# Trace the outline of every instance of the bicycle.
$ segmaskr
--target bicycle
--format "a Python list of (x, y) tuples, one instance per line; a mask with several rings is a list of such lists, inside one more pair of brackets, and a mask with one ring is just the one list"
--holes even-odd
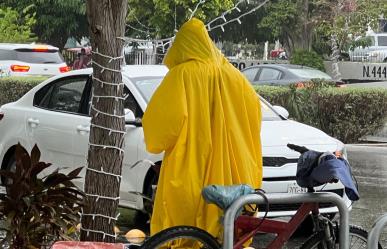
[[(302, 245), (299, 249), (330, 249), (337, 248), (340, 242), (340, 230), (346, 225), (343, 221), (341, 227), (336, 223), (319, 213), (319, 199), (333, 201), (342, 202), (341, 210), (348, 212), (347, 208), (341, 198), (337, 195), (333, 193), (314, 193), (313, 187), (308, 187), (308, 193), (302, 194), (271, 194), (266, 196), (260, 190), (248, 195), (241, 194), (231, 197), (222, 194), (227, 187), (217, 186), (220, 191), (211, 193), (215, 195), (211, 203), (215, 204), (226, 211), (225, 220), (225, 224), (229, 211), (236, 205), (238, 209), (248, 203), (247, 199), (257, 199), (257, 195), (267, 203), (267, 213), (269, 204), (268, 199), (277, 203), (286, 198), (293, 201), (302, 200), (312, 200), (311, 202), (303, 201), (296, 213), (289, 221), (282, 221), (265, 218), (266, 214), (261, 218), (249, 215), (241, 215), (237, 217), (234, 223), (234, 235), (235, 243), (224, 243), (223, 248), (217, 239), (205, 231), (199, 228), (188, 226), (178, 226), (169, 228), (158, 233), (146, 240), (141, 249), (176, 248), (201, 248), (212, 249), (227, 248), (239, 249), (243, 248), (243, 244), (247, 242), (257, 234), (262, 233), (268, 233), (277, 234), (276, 238), (265, 248), (270, 249), (275, 249), (282, 248), (292, 235), (310, 213), (314, 226), (314, 232)], [(368, 232), (359, 227), (350, 225), (349, 230), (350, 248), (366, 248)], [(221, 200), (233, 204), (229, 207), (217, 200)], [(176, 247), (177, 244), (181, 244), (183, 238), (185, 246), (181, 247)], [(241, 186), (229, 187), (232, 191)], [(204, 197), (207, 201), (212, 198)], [(383, 248), (378, 244), (379, 249)], [(234, 204), (238, 202), (242, 204)]]

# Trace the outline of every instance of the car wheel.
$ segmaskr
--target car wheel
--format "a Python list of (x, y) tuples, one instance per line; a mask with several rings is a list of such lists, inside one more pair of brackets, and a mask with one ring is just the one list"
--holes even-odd
[(144, 188), (144, 192), (143, 194), (147, 197), (149, 198), (145, 199), (144, 197), (143, 202), (144, 210), (142, 211), (137, 211), (134, 218), (134, 222), (136, 226), (137, 227), (147, 233), (148, 232), (150, 231), (150, 220), (153, 210), (153, 204), (155, 196), (157, 182), (158, 180), (158, 174), (156, 173), (151, 173), (151, 174), (147, 182), (147, 184)]
[[(12, 155), (9, 159), (6, 166), (5, 170), (13, 172), (17, 171), (16, 170), (16, 161), (14, 155)], [(10, 184), (12, 183), (12, 179), (8, 179), (10, 178), (6, 179), (2, 179), (4, 180), (6, 184)]]

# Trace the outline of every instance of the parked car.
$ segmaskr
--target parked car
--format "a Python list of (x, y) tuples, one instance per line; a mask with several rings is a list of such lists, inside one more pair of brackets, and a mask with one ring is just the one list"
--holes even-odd
[(387, 33), (371, 33), (366, 36), (357, 38), (354, 40), (358, 42), (364, 39), (364, 43), (369, 43), (369, 46), (362, 46), (356, 47), (353, 51), (349, 51), (349, 56), (351, 61), (360, 62), (373, 62), (378, 63), (383, 62), (387, 62)]
[[(84, 69), (70, 72), (50, 78), (32, 89), (16, 102), (5, 104), (0, 109), (0, 160), (2, 169), (11, 169), (15, 164), (14, 153), (15, 145), (20, 142), (29, 151), (36, 143), (41, 151), (43, 160), (65, 168), (64, 173), (82, 165), (86, 167), (86, 159), (88, 150), (90, 119), (88, 111), (90, 98), (92, 69)], [(159, 65), (132, 65), (123, 67), (123, 80), (127, 97), (125, 104), (126, 122), (125, 153), (123, 165), (120, 195), (120, 205), (141, 210), (143, 206), (142, 198), (132, 192), (139, 192), (148, 196), (152, 194), (152, 186), (155, 182), (155, 175), (149, 164), (144, 159), (159, 163), (162, 159), (162, 154), (157, 155), (148, 153), (145, 148), (142, 125), (132, 125), (140, 120), (152, 95), (167, 72), (167, 67)], [(265, 100), (261, 98), (263, 118), (261, 135), (263, 150), (264, 171), (263, 188), (268, 192), (294, 193), (305, 192), (295, 183), (296, 165), (299, 154), (285, 146), (290, 143), (306, 146), (311, 149), (322, 151), (340, 151), (344, 156), (346, 152), (343, 143), (315, 128), (287, 119), (288, 113), (284, 108), (277, 106), (272, 106)], [(272, 204), (269, 216), (277, 216), (290, 215), (297, 209), (297, 205), (280, 205)], [(344, 193), (342, 183), (335, 183), (317, 188), (317, 190), (333, 192), (343, 197), (350, 204)], [(330, 204), (323, 204), (323, 212), (333, 213), (338, 210)], [(79, 186), (83, 186), (83, 177), (75, 183)], [(136, 167), (130, 167), (139, 162)]]
[(69, 68), (66, 64), (58, 48), (48, 45), (20, 44), (0, 43), (0, 76), (21, 76), (42, 75), (46, 75), (50, 76), (68, 72)]
[[(298, 83), (303, 83), (311, 80), (312, 79), (322, 79), (334, 82), (331, 76), (319, 70), (309, 67), (300, 65), (288, 64), (260, 64), (243, 69), (242, 72), (250, 82), (254, 85), (288, 85)], [(337, 86), (341, 86), (345, 83), (341, 82), (335, 82)]]

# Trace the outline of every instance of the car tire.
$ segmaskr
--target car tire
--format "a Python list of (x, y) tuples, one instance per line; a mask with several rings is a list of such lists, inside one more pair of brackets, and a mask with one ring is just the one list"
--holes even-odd
[[(144, 231), (149, 232), (150, 230), (150, 221), (153, 210), (153, 201), (151, 201), (147, 199), (143, 199), (143, 203), (144, 209), (143, 211), (137, 211), (135, 215), (134, 220), (135, 225)], [(154, 200), (155, 194), (153, 187), (157, 184), (158, 178), (157, 174), (153, 173), (152, 172), (149, 178), (149, 179), (144, 187), (144, 190), (143, 194), (149, 198), (153, 200)]]
[[(9, 159), (4, 170), (14, 172), (16, 171), (16, 162), (15, 157), (13, 154)], [(2, 182), (7, 180), (4, 178), (3, 177)], [(8, 181), (11, 181), (6, 183), (12, 183), (11, 180), (8, 179)]]

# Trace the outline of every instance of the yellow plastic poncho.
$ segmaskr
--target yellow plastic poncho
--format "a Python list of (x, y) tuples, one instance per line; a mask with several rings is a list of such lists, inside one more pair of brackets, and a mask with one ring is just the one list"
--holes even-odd
[(257, 95), (250, 84), (242, 74), (227, 61), (211, 40), (203, 23), (193, 18), (182, 26), (166, 56), (164, 62), (170, 70), (167, 74), (150, 101), (143, 118), (143, 126), (147, 150), (152, 153), (165, 152), (158, 183), (151, 224), (151, 235), (169, 227), (179, 225), (190, 225), (204, 229), (214, 236), (218, 235), (220, 229), (219, 218), (222, 212), (216, 206), (205, 203), (201, 195), (202, 188), (210, 184), (230, 185), (244, 183), (256, 188), (261, 187), (262, 177), (262, 161), (260, 137), (261, 117), (260, 103)]

